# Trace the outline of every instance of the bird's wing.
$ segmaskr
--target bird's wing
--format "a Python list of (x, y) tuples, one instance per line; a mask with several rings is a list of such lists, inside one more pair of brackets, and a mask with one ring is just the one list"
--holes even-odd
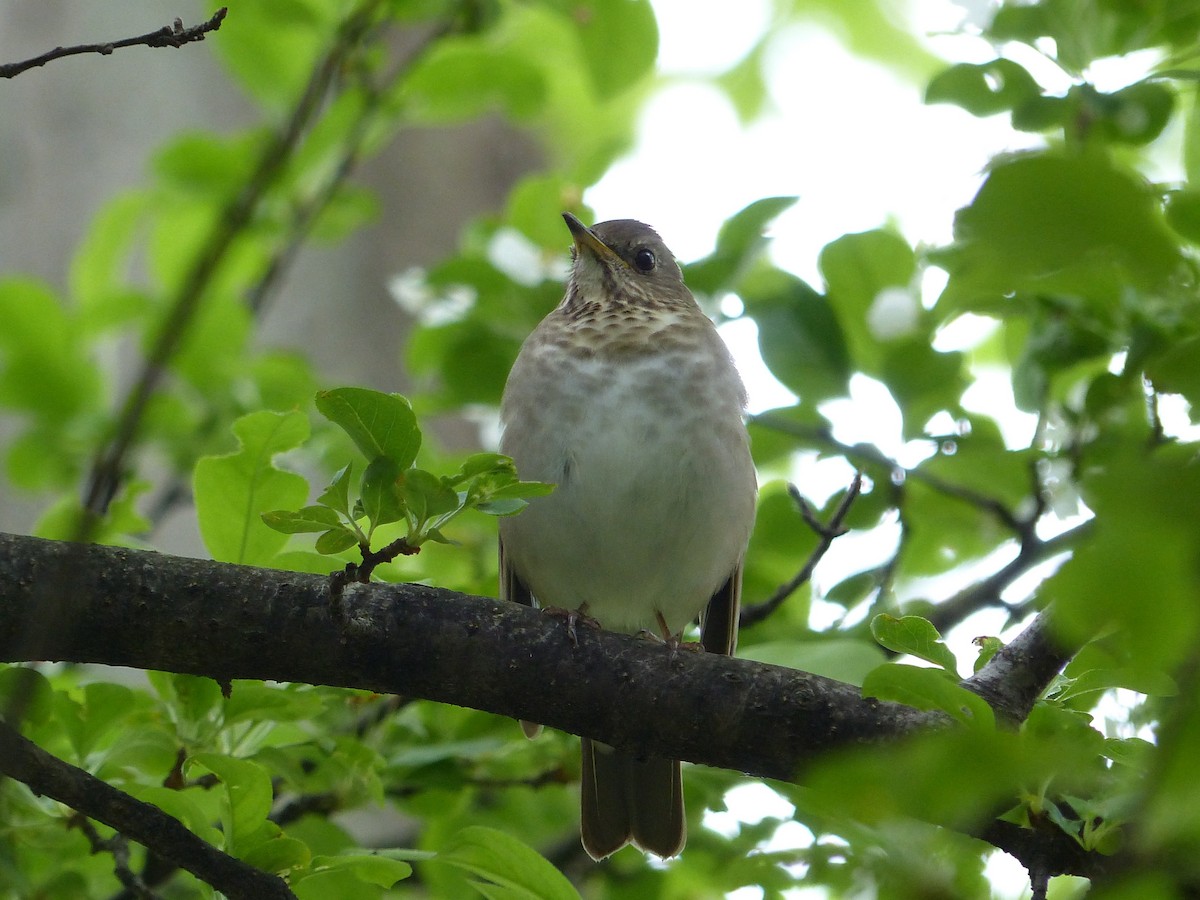
[(503, 536), (498, 539), (499, 580), (499, 598), (529, 606), (535, 606), (533, 598), (527, 586), (522, 582), (509, 562), (504, 546)]
[(740, 607), (742, 576), (742, 562), (739, 561), (730, 576), (712, 597), (701, 617), (701, 645), (708, 651), (732, 656), (736, 647)]

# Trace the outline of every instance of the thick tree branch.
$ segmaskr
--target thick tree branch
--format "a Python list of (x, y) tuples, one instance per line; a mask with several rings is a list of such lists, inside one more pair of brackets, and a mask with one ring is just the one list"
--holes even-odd
[(284, 900), (295, 897), (280, 878), (258, 870), (222, 852), (195, 835), (178, 821), (152, 805), (138, 800), (87, 773), (52, 756), (23, 737), (6, 724), (0, 721), (0, 771), (26, 784), (37, 794), (50, 797), (89, 817), (116, 829), (126, 837), (153, 848), (155, 853), (194, 874), (230, 897), (248, 900)]
[(793, 670), (711, 654), (681, 652), (629, 635), (583, 629), (572, 646), (559, 621), (522, 606), (420, 585), (349, 584), (333, 604), (329, 578), (159, 555), (149, 552), (0, 535), (0, 660), (69, 660), (191, 673), (225, 681), (238, 678), (279, 680), (361, 688), (467, 706), (598, 738), (615, 745), (774, 778), (793, 779), (805, 763), (836, 747), (887, 740), (947, 721), (939, 715), (862, 697), (855, 686)]
[(1044, 612), (1002, 649), (977, 673), (963, 683), (992, 706), (1000, 720), (1016, 726), (1027, 718), (1035, 702), (1074, 655), (1078, 648), (1065, 643), (1055, 635), (1048, 615)]
[(73, 55), (95, 53), (109, 56), (115, 49), (133, 46), (145, 46), (154, 48), (169, 47), (178, 48), (190, 43), (204, 40), (207, 33), (217, 30), (227, 13), (227, 7), (220, 7), (210, 19), (198, 25), (187, 28), (183, 27), (181, 20), (176, 18), (173, 24), (139, 36), (108, 42), (77, 45), (68, 47), (58, 47), (39, 56), (16, 63), (0, 64), (0, 78), (12, 78), (29, 69), (42, 66), (51, 61)]
[[(349, 583), (335, 603), (330, 578), (167, 556), (144, 551), (57, 542), (0, 534), (0, 660), (69, 660), (185, 672), (227, 681), (236, 678), (291, 681), (361, 688), (471, 707), (597, 738), (620, 747), (786, 780), (796, 780), (808, 764), (834, 749), (891, 741), (915, 732), (949, 725), (947, 716), (863, 697), (857, 687), (803, 672), (714, 654), (682, 652), (628, 635), (583, 629), (572, 644), (559, 621), (523, 606), (420, 585)], [(964, 685), (985, 697), (1005, 722), (1020, 722), (1074, 650), (1055, 641), (1044, 613)], [(1013, 852), (1023, 854), (1027, 845), (999, 832)], [(1071, 857), (1070, 867), (1093, 864)]]

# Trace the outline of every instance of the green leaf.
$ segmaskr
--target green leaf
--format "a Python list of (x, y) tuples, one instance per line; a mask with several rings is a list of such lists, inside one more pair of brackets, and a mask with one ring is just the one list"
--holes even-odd
[(481, 501), (475, 504), (473, 508), (483, 513), (498, 517), (504, 517), (514, 515), (523, 510), (529, 504), (525, 500), (517, 498), (501, 498), (503, 499)]
[(363, 474), (360, 487), (360, 492), (362, 507), (373, 528), (405, 518), (406, 510), (398, 481), (401, 476), (401, 466), (393, 459), (386, 456), (378, 456), (369, 463)]
[(716, 249), (710, 255), (685, 267), (685, 279), (694, 292), (716, 295), (733, 288), (736, 282), (758, 258), (767, 243), (763, 232), (771, 221), (796, 203), (797, 198), (793, 196), (781, 196), (761, 199), (750, 204), (725, 221), (718, 233)]
[(391, 888), (394, 884), (411, 876), (412, 868), (408, 862), (379, 854), (358, 853), (333, 856), (318, 856), (313, 859), (313, 869), (341, 870), (350, 872), (361, 881), (384, 888)]
[(176, 726), (184, 740), (200, 743), (206, 742), (219, 725), (218, 721), (224, 700), (219, 685), (211, 678), (182, 673), (148, 672), (147, 677), (153, 687), (170, 709)]
[(192, 132), (179, 135), (155, 154), (154, 163), (156, 173), (173, 188), (192, 193), (205, 199), (224, 198), (238, 191), (251, 174), (255, 156), (263, 142), (259, 133), (226, 138), (209, 132)]
[[(829, 244), (820, 253), (818, 264), (826, 282), (828, 299), (842, 327), (853, 364), (869, 374), (877, 374), (880, 366), (881, 341), (904, 337), (914, 337), (928, 330), (922, 320), (920, 302), (908, 290), (916, 274), (915, 255), (905, 240), (890, 231), (875, 230), (842, 236)], [(907, 325), (878, 325), (879, 317), (876, 304), (905, 295), (912, 308)]]
[(289, 874), (310, 864), (311, 858), (311, 850), (303, 841), (280, 835), (257, 845), (241, 857), (244, 862), (262, 871), (281, 874)]
[(1130, 690), (1149, 695), (1169, 697), (1178, 694), (1178, 688), (1174, 680), (1164, 672), (1153, 670), (1122, 669), (1108, 670), (1093, 669), (1082, 673), (1066, 681), (1060, 690), (1053, 695), (1055, 700), (1063, 703), (1075, 698), (1119, 688)]
[(980, 649), (973, 664), (973, 672), (978, 673), (1005, 645), (998, 637), (992, 636), (975, 637), (974, 643)]
[(409, 401), (399, 394), (388, 394), (361, 388), (347, 387), (319, 392), (316, 397), (316, 405), (321, 414), (344, 430), (368, 460), (372, 461), (381, 456), (391, 459), (400, 470), (411, 466), (420, 447), (421, 435)]
[(336, 242), (344, 239), (354, 232), (378, 218), (381, 205), (379, 198), (373, 191), (351, 185), (342, 184), (336, 190), (330, 200), (321, 211), (313, 227), (312, 234), (313, 239), (329, 242)]
[(1167, 195), (1165, 208), (1166, 220), (1173, 230), (1193, 243), (1200, 243), (1200, 190), (1181, 190), (1172, 192)]
[(490, 479), (481, 478), (471, 486), (477, 494), (491, 499), (530, 498), (548, 495), (554, 491), (556, 486), (550, 483), (511, 480), (506, 476), (502, 476), (503, 482), (498, 486)]
[(440, 39), (427, 51), (404, 81), (403, 104), (412, 120), (425, 123), (444, 123), (455, 122), (500, 108), (517, 119), (535, 114), (545, 103), (546, 87), (542, 71), (533, 61), (512, 50), (488, 47), (472, 36)]
[(953, 675), (942, 669), (932, 669), (886, 662), (866, 675), (861, 689), (864, 696), (896, 702), (924, 710), (941, 710), (960, 722), (988, 730), (994, 728), (995, 720), (993, 710), (982, 698), (963, 687)]
[(715, 82), (725, 93), (734, 107), (742, 124), (747, 125), (759, 116), (766, 107), (769, 96), (764, 70), (764, 59), (768, 41), (762, 40), (736, 64), (715, 78)]
[(245, 89), (271, 109), (282, 110), (299, 97), (327, 40), (328, 25), (323, 22), (333, 11), (333, 6), (292, 0), (263, 0), (238, 11), (223, 21), (218, 40), (211, 40), (215, 52), (221, 56)]
[(811, 406), (823, 400), (846, 394), (852, 369), (845, 339), (840, 323), (827, 299), (801, 280), (780, 270), (774, 269), (749, 276), (741, 290), (747, 312), (756, 321), (759, 345), (764, 361), (778, 379)]
[(1175, 102), (1175, 93), (1169, 86), (1160, 82), (1141, 81), (1106, 96), (1108, 114), (1103, 121), (1109, 140), (1138, 146), (1148, 144), (1160, 135), (1170, 120)]
[(1041, 94), (1040, 86), (1023, 67), (1007, 59), (998, 59), (979, 65), (963, 63), (954, 65), (933, 78), (926, 89), (925, 103), (954, 103), (972, 114), (981, 117), (1016, 108), (1020, 104)]
[(337, 472), (329, 485), (317, 499), (318, 503), (349, 516), (350, 512), (349, 503), (349, 486), (352, 469), (352, 463), (348, 463)]
[(506, 475), (516, 479), (516, 470), (511, 458), (498, 453), (483, 452), (471, 455), (464, 462), (456, 474), (450, 478), (450, 483), (456, 485), (460, 484), (467, 479), (486, 474)]
[(894, 652), (912, 655), (940, 666), (952, 675), (957, 675), (957, 664), (953, 653), (942, 643), (940, 634), (930, 620), (917, 616), (906, 616), (898, 618), (887, 614), (879, 614), (872, 619), (871, 626), (872, 635), (879, 644)]
[(7, 710), (20, 709), (22, 719), (36, 725), (45, 724), (54, 714), (55, 693), (48, 679), (42, 674), (34, 669), (21, 666), (2, 666), (0, 670), (0, 709)]
[(1115, 762), (1128, 766), (1140, 772), (1148, 771), (1154, 757), (1155, 745), (1143, 739), (1137, 738), (1128, 738), (1124, 739), (1106, 739), (1104, 743), (1104, 755)]
[(263, 513), (262, 518), (265, 524), (277, 531), (287, 534), (322, 532), (332, 528), (344, 528), (342, 521), (334, 511), (327, 506), (305, 506), (297, 511), (279, 510)]
[(297, 411), (283, 414), (261, 410), (242, 417), (234, 423), (233, 429), (241, 447), (230, 455), (204, 457), (195, 465), (193, 487), (200, 531), (209, 552), (215, 560), (246, 564), (267, 565), (274, 554), (280, 551), (288, 538), (266, 524), (259, 513), (264, 510), (297, 508), (307, 499), (308, 483), (299, 475), (279, 470), (272, 462), (276, 455), (299, 446), (309, 435), (307, 416)]
[(362, 483), (359, 489), (363, 509), (373, 528), (377, 528), (383, 524), (400, 521), (408, 513), (400, 488), (400, 467), (386, 456), (379, 456), (369, 464), (362, 476)]
[(563, 244), (567, 235), (560, 215), (564, 209), (576, 209), (582, 190), (580, 186), (558, 173), (551, 172), (526, 176), (509, 193), (506, 214), (506, 221), (539, 247), (557, 247)]
[(336, 529), (332, 529), (320, 535), (315, 542), (315, 548), (319, 554), (337, 554), (349, 549), (359, 543), (359, 537), (348, 528), (343, 527)]
[(1200, 336), (1179, 340), (1165, 348), (1162, 353), (1148, 362), (1146, 372), (1156, 390), (1171, 393), (1179, 393), (1187, 399), (1193, 410), (1193, 415), (1200, 410)]
[(135, 298), (128, 285), (130, 260), (135, 237), (150, 206), (150, 199), (146, 192), (129, 192), (118, 195), (106, 203), (96, 215), (72, 259), (69, 272), (70, 292), (88, 331), (95, 332), (123, 323), (145, 307)]
[(458, 493), (435, 475), (420, 469), (409, 469), (401, 475), (401, 494), (404, 503), (417, 522), (423, 522), (459, 508), (460, 502)]
[(99, 403), (100, 376), (90, 358), (90, 351), (79, 339), (78, 324), (59, 297), (47, 286), (33, 279), (9, 278), (0, 282), (0, 405), (28, 412), (48, 423), (62, 423)]
[(617, 3), (600, 0), (583, 0), (572, 5), (569, 17), (577, 32), (594, 89), (599, 98), (607, 99), (629, 88), (651, 72), (657, 56), (658, 46), (658, 27), (653, 8), (647, 0), (627, 0)]
[(906, 439), (916, 439), (925, 436), (924, 426), (935, 413), (945, 410), (958, 411), (960, 398), (969, 384), (964, 365), (966, 358), (962, 352), (935, 352), (925, 335), (916, 335), (885, 343), (882, 347), (876, 375), (886, 386), (903, 414), (903, 434)]
[(153, 805), (179, 821), (195, 834), (215, 846), (222, 847), (222, 833), (213, 825), (208, 813), (200, 804), (205, 792), (198, 788), (180, 791), (156, 785), (148, 785), (132, 782), (122, 786), (124, 790), (139, 800)]
[[(292, 876), (291, 887), (299, 900), (379, 900), (384, 894), (381, 884), (391, 879), (388, 886), (409, 875), (411, 871), (402, 868), (406, 863), (381, 856), (347, 853), (343, 856), (320, 855), (315, 857), (308, 871)], [(369, 860), (381, 860), (375, 864)]]
[(258, 835), (270, 812), (273, 800), (270, 774), (260, 765), (252, 761), (215, 753), (201, 752), (188, 761), (203, 767), (218, 777), (224, 789), (224, 801), (222, 805), (222, 820), (226, 851), (238, 856), (252, 848), (245, 843), (253, 836)]
[(508, 833), (481, 826), (471, 826), (461, 830), (447, 842), (437, 856), (438, 860), (479, 877), (492, 885), (507, 889), (503, 896), (530, 900), (578, 900), (579, 895), (562, 873), (543, 857)]
[(994, 308), (1000, 298), (1021, 290), (1082, 292), (1100, 297), (1117, 295), (1131, 285), (1153, 291), (1174, 275), (1183, 261), (1154, 196), (1141, 178), (1098, 154), (1069, 156), (1046, 152), (1013, 158), (995, 167), (970, 205), (957, 213), (955, 221), (955, 244), (939, 257), (951, 277), (938, 305), (949, 304), (951, 308)]

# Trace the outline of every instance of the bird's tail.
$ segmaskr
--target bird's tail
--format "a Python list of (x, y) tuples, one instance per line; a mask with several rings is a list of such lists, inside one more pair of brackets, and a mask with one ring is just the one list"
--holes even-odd
[(608, 745), (582, 738), (582, 774), (581, 833), (583, 846), (592, 858), (599, 860), (610, 855), (629, 843), (663, 858), (679, 855), (686, 841), (686, 819), (684, 813), (680, 761), (654, 757), (640, 758), (617, 751)]

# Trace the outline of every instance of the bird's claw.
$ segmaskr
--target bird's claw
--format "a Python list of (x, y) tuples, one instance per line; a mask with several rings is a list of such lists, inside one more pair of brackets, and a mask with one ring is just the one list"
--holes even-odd
[(601, 626), (598, 620), (588, 614), (582, 609), (569, 610), (559, 607), (546, 607), (542, 610), (544, 614), (558, 618), (563, 618), (566, 622), (566, 629), (568, 637), (572, 646), (578, 646), (577, 624), (581, 624), (594, 630), (600, 630)]

